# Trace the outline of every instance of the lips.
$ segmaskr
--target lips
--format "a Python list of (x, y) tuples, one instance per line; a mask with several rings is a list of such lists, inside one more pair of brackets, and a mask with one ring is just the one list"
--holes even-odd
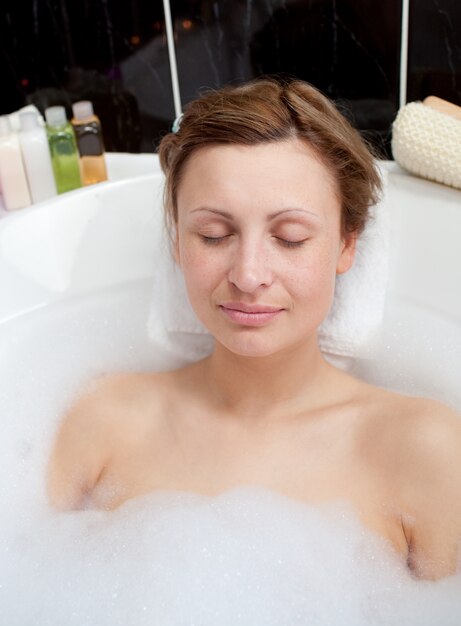
[(238, 325), (249, 326), (262, 326), (279, 316), (285, 309), (268, 305), (254, 304), (248, 304), (241, 302), (227, 302), (218, 306), (222, 313), (230, 320)]
[(272, 313), (277, 312), (283, 310), (281, 307), (277, 307), (268, 305), (252, 304), (248, 304), (241, 302), (223, 302), (220, 306), (226, 309), (252, 314), (265, 313)]

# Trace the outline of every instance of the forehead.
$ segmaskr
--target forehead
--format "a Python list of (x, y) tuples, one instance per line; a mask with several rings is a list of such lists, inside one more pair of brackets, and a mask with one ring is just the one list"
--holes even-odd
[(196, 151), (186, 162), (178, 189), (177, 197), (178, 211), (191, 209), (199, 205), (217, 205), (227, 209), (240, 206), (256, 208), (266, 207), (268, 212), (281, 208), (281, 205), (309, 205), (316, 208), (320, 211), (331, 206), (337, 208), (339, 204), (339, 196), (336, 182), (328, 167), (320, 160), (312, 148), (299, 139), (261, 144), (253, 146), (233, 145), (217, 145), (207, 146)]

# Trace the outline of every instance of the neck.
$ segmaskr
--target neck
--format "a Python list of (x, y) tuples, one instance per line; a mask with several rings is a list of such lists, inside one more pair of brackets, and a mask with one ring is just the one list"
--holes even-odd
[(203, 372), (212, 398), (224, 410), (240, 416), (265, 419), (295, 410), (296, 406), (316, 406), (325, 395), (326, 373), (332, 369), (324, 360), (315, 340), (300, 344), (277, 354), (266, 357), (251, 357), (241, 356), (231, 352), (220, 344), (216, 345), (213, 354), (202, 362)]

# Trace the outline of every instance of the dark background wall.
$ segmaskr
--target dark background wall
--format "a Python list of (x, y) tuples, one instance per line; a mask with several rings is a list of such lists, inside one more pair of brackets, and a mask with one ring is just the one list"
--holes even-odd
[[(186, 103), (205, 88), (237, 83), (264, 74), (298, 77), (313, 83), (337, 102), (341, 109), (384, 156), (390, 156), (390, 127), (399, 106), (399, 84), (401, 0), (216, 0), (171, 0), (182, 102)], [(0, 66), (2, 70), (0, 114), (9, 113), (28, 103), (35, 103), (41, 111), (52, 104), (64, 104), (70, 118), (72, 101), (90, 99), (102, 121), (106, 148), (113, 151), (153, 151), (175, 116), (170, 78), (162, 0), (79, 0), (4, 0), (0, 23)], [(461, 105), (461, 3), (457, 0), (410, 0), (407, 100), (419, 100), (432, 93)]]

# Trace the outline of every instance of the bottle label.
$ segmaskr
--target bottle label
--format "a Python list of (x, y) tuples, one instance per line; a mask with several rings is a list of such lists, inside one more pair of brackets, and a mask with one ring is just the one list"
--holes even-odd
[(104, 147), (98, 122), (90, 122), (90, 123), (78, 125), (75, 128), (79, 151), (81, 156), (101, 156), (104, 152)]

